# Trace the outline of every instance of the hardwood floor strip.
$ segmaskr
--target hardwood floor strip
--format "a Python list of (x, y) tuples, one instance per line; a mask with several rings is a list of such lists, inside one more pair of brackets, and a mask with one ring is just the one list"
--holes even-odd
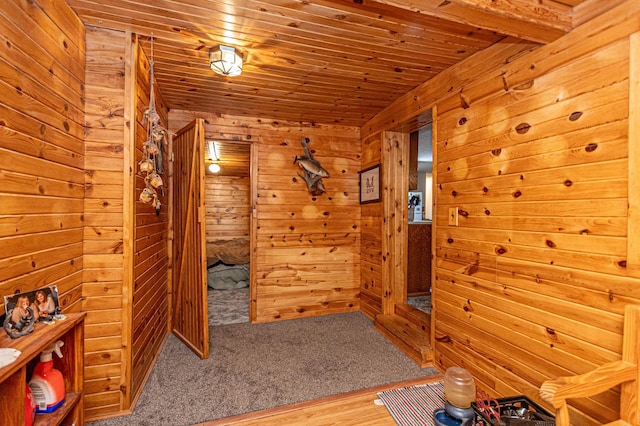
[(335, 424), (349, 424), (389, 426), (395, 426), (396, 423), (385, 406), (374, 404), (378, 392), (404, 387), (434, 383), (443, 379), (442, 373), (435, 375), (387, 384), (307, 401), (216, 420), (197, 424), (193, 426), (246, 425), (258, 425), (262, 426), (271, 425), (285, 425), (304, 424), (308, 426)]

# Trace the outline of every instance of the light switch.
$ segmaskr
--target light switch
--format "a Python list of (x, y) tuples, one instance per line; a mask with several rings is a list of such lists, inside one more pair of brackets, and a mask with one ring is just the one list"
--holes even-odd
[(458, 207), (452, 207), (454, 208), (449, 208), (448, 223), (449, 226), (458, 226)]

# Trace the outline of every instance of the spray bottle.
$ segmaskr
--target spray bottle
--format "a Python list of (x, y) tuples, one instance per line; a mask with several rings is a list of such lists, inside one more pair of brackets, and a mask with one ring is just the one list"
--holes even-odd
[(62, 353), (60, 348), (65, 343), (61, 341), (57, 341), (45, 349), (40, 356), (40, 361), (36, 366), (32, 375), (29, 385), (31, 387), (36, 405), (36, 413), (50, 413), (54, 411), (63, 404), (65, 396), (65, 388), (64, 379), (61, 372), (53, 367), (53, 362), (52, 353), (55, 352), (58, 357), (62, 358)]
[(36, 412), (36, 408), (35, 401), (33, 397), (33, 393), (31, 390), (30, 386), (26, 383), (25, 410), (25, 421), (24, 426), (32, 426), (34, 422)]

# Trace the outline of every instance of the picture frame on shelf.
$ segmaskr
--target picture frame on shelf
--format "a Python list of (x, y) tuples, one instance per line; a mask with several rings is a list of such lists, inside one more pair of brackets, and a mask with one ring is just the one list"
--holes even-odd
[(52, 323), (59, 319), (64, 319), (64, 316), (60, 314), (60, 310), (58, 296), (58, 291), (56, 286), (46, 286), (31, 291), (4, 296), (5, 314), (3, 325), (6, 333), (12, 338), (16, 338), (31, 333), (36, 322)]
[(371, 167), (364, 169), (359, 172), (360, 178), (360, 204), (364, 204), (378, 202), (381, 200), (380, 187), (380, 163)]

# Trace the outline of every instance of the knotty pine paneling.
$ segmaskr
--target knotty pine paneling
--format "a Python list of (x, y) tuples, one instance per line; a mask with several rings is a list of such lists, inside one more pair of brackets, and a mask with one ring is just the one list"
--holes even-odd
[[(149, 60), (140, 45), (150, 41), (141, 39), (138, 44), (134, 91), (135, 111), (135, 136), (134, 140), (135, 152), (135, 189), (134, 193), (135, 237), (133, 244), (133, 275), (131, 323), (131, 401), (137, 399), (161, 349), (169, 328), (169, 244), (168, 239), (169, 211), (169, 145), (167, 140), (163, 147), (164, 172), (162, 176), (164, 185), (159, 197), (162, 204), (159, 215), (153, 206), (140, 202), (138, 198), (144, 186), (144, 179), (137, 166), (143, 155), (143, 144), (147, 137), (146, 128), (143, 123), (144, 113), (150, 104)], [(161, 125), (167, 128), (167, 108), (163, 101), (161, 89), (155, 81), (154, 90), (156, 110), (161, 118)]]
[[(3, 2), (0, 17), (0, 32), (4, 40), (0, 52), (0, 122), (2, 130), (0, 143), (0, 265), (0, 297), (49, 285), (57, 285), (60, 296), (60, 304), (64, 312), (81, 311), (83, 257), (82, 246), (83, 235), (84, 157), (83, 123), (85, 45), (83, 25), (67, 5), (41, 7), (35, 3), (10, 0)], [(4, 306), (0, 300), (0, 312), (4, 313)]]
[[(251, 203), (250, 178), (246, 176), (223, 176), (207, 173), (205, 177), (205, 216), (206, 240), (209, 244), (214, 241), (240, 239), (249, 241), (250, 229), (250, 211)], [(250, 158), (248, 155), (245, 160), (247, 171), (250, 164)]]
[[(280, 122), (257, 118), (202, 114), (195, 112), (173, 110), (168, 114), (172, 132), (179, 129), (197, 117), (204, 118), (206, 137), (224, 141), (237, 141), (254, 144), (254, 152), (257, 157), (256, 190), (254, 196), (256, 229), (253, 237), (255, 248), (253, 255), (252, 279), (256, 284), (252, 294), (254, 301), (254, 322), (264, 322), (351, 311), (359, 309), (360, 279), (360, 211), (358, 185), (358, 172), (362, 166), (358, 128), (329, 125), (303, 125), (299, 123)], [(322, 179), (328, 192), (316, 198), (310, 194), (304, 182), (297, 174), (300, 170), (293, 160), (304, 153), (300, 140), (308, 137), (316, 159), (329, 171), (330, 177)], [(239, 188), (239, 193), (242, 197), (246, 190)]]
[[(152, 207), (137, 201), (144, 182), (136, 167), (141, 158), (146, 133), (141, 120), (149, 101), (148, 61), (129, 33), (87, 27), (86, 146), (84, 255), (87, 260), (83, 273), (84, 287), (83, 309), (87, 312), (85, 340), (85, 364), (86, 368), (85, 415), (87, 419), (106, 417), (125, 412), (139, 393), (158, 353), (168, 329), (167, 280), (168, 257), (167, 246), (167, 199), (163, 199), (164, 206), (158, 217)], [(157, 106), (166, 123), (166, 109), (157, 90)], [(130, 132), (129, 121), (133, 117), (135, 124), (134, 131)]]
[[(554, 376), (582, 373), (621, 356), (623, 310), (626, 304), (640, 303), (637, 265), (627, 265), (628, 260), (637, 259), (628, 205), (638, 186), (630, 178), (630, 108), (638, 108), (630, 96), (629, 76), (639, 72), (629, 60), (633, 48), (629, 41), (640, 29), (638, 2), (628, 1), (549, 45), (520, 55), (507, 52), (519, 46), (506, 41), (450, 69), (404, 96), (361, 129), (365, 141), (429, 108), (435, 107), (437, 189), (435, 203), (435, 264), (434, 299), (436, 364), (443, 369), (456, 364), (471, 370), (480, 386), (497, 396), (524, 394), (539, 401), (538, 388), (543, 381)], [(573, 402), (576, 424), (597, 425), (617, 417), (618, 393), (606, 392), (591, 399)], [(450, 207), (459, 208), (459, 227), (447, 225)], [(376, 251), (375, 239), (367, 244), (363, 233), (363, 265), (367, 250)], [(363, 300), (375, 307), (375, 300), (363, 291)]]
[[(554, 376), (582, 373), (621, 356), (623, 311), (626, 304), (640, 303), (639, 281), (635, 267), (627, 268), (627, 258), (634, 259), (629, 211), (629, 194), (637, 190), (637, 184), (629, 179), (629, 114), (630, 36), (640, 30), (639, 4), (629, 0), (546, 46), (514, 57), (491, 69), (483, 69), (486, 52), (441, 74), (428, 85), (419, 86), (363, 127), (363, 135), (376, 134), (378, 128), (390, 127), (429, 107), (436, 107), (435, 123), (437, 183), (435, 219), (435, 264), (434, 299), (436, 364), (443, 369), (458, 364), (472, 371), (478, 384), (496, 396), (525, 394), (539, 402), (538, 388), (543, 381)], [(591, 399), (573, 402), (575, 424), (600, 424), (617, 417), (618, 393), (606, 392)], [(459, 208), (459, 227), (449, 226), (447, 218), (451, 207)], [(443, 88), (438, 81), (449, 73), (456, 77)], [(509, 45), (491, 47), (493, 51), (507, 53)]]
[[(491, 78), (491, 86), (474, 88), (474, 93), (469, 93), (465, 84), (468, 80), (464, 76), (500, 76), (499, 69), (512, 60), (538, 48), (537, 44), (524, 42), (516, 39), (506, 39), (499, 43), (496, 43), (465, 60), (443, 71), (430, 80), (427, 84), (422, 84), (398, 98), (389, 106), (375, 116), (361, 127), (362, 138), (366, 139), (385, 130), (399, 130), (411, 132), (419, 129), (419, 117), (427, 112), (441, 101), (444, 96), (449, 96), (451, 92), (459, 95), (455, 99), (459, 105), (495, 90), (500, 89)], [(407, 129), (407, 124), (417, 126)], [(482, 91), (478, 96), (475, 91)]]
[[(130, 182), (130, 177), (125, 172), (125, 156), (129, 150), (124, 118), (126, 107), (126, 98), (124, 92), (127, 62), (127, 44), (131, 43), (126, 33), (88, 27), (86, 31), (87, 49), (86, 92), (86, 138), (87, 160), (85, 166), (85, 209), (84, 254), (87, 260), (83, 274), (83, 310), (87, 312), (85, 323), (85, 417), (89, 419), (99, 417), (109, 411), (118, 412), (123, 411), (127, 405), (128, 386), (126, 373), (129, 367), (127, 317), (128, 302), (125, 298), (130, 279), (124, 266), (131, 257), (131, 250), (125, 243), (124, 231), (129, 225), (124, 222), (130, 215), (125, 209), (131, 207), (131, 201), (127, 206), (124, 182)], [(109, 379), (109, 386), (99, 386), (105, 379)], [(108, 400), (107, 406), (103, 405)]]
[[(382, 223), (383, 212), (382, 207), (382, 202), (361, 205), (361, 225), (360, 229), (361, 247), (361, 262), (360, 274), (362, 298), (360, 306), (363, 313), (373, 320), (377, 314), (382, 314), (382, 234), (383, 230)], [(374, 136), (362, 141), (362, 170), (381, 163), (382, 145), (380, 136)]]
[[(449, 344), (436, 337), (436, 346), (442, 366), (460, 362), (475, 370), (487, 367), (478, 353), (489, 352), (483, 348), (487, 340), (506, 351), (491, 354), (491, 373), (484, 384), (501, 394), (526, 393), (535, 396), (540, 382), (549, 377), (585, 372), (605, 362), (620, 358), (622, 313), (627, 303), (638, 303), (637, 280), (625, 270), (627, 251), (628, 138), (629, 48), (628, 33), (609, 31), (596, 39), (607, 41), (577, 54), (571, 46), (601, 27), (597, 22), (576, 30), (565, 38), (510, 65), (504, 81), (515, 89), (497, 92), (473, 102), (465, 109), (451, 99), (438, 105), (438, 176), (439, 180), (436, 247), (437, 287), (436, 333), (451, 339)], [(604, 421), (612, 396), (606, 393), (589, 403), (576, 403), (586, 425), (588, 416)], [(461, 212), (459, 228), (446, 226), (447, 209), (456, 206)], [(533, 63), (539, 70), (520, 86), (517, 76)], [(509, 346), (521, 347), (526, 341), (526, 358), (519, 358)], [(454, 320), (468, 324), (465, 328), (446, 326)], [(544, 52), (550, 48), (557, 52), (552, 59)]]

